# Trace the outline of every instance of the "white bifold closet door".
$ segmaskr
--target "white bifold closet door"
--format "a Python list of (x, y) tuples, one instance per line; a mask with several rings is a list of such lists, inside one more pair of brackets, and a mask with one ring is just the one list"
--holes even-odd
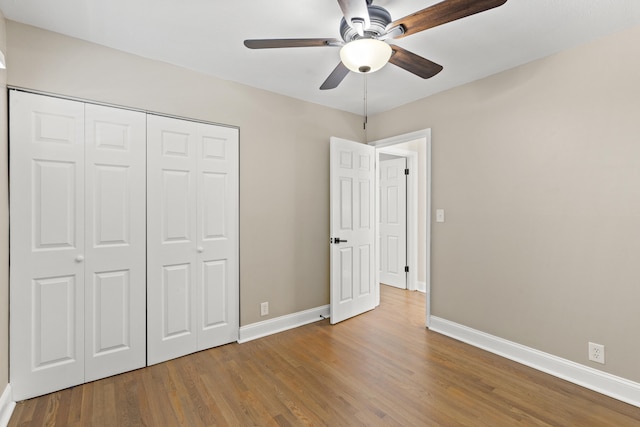
[(85, 221), (87, 254), (85, 262), (85, 383), (146, 365), (146, 208), (146, 114), (139, 112), (86, 104), (85, 109), (85, 154), (86, 174)]
[(145, 233), (145, 118), (144, 114), (21, 92), (10, 91), (10, 254), (10, 380), (14, 400), (18, 401), (143, 366), (145, 362)]
[(239, 202), (239, 135), (237, 129), (158, 116), (148, 115), (148, 173), (147, 271), (148, 281), (147, 304), (147, 326), (148, 364), (153, 364), (237, 340), (239, 325), (239, 230), (238, 226)]

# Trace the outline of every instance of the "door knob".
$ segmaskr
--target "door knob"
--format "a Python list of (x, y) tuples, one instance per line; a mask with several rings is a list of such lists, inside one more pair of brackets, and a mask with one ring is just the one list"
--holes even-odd
[(75, 259), (75, 261), (79, 263), (80, 262), (84, 261), (84, 256), (82, 255), (77, 255)]
[(197, 248), (197, 252), (200, 253), (204, 252), (204, 248), (202, 246), (198, 246)]
[(347, 240), (342, 239), (338, 238), (334, 238), (333, 241), (334, 244), (347, 243)]

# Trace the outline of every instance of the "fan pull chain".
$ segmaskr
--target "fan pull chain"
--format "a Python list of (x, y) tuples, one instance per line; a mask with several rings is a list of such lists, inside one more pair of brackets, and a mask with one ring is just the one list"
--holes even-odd
[(367, 131), (368, 113), (367, 98), (368, 94), (367, 85), (367, 73), (363, 73), (364, 79), (364, 121), (363, 126), (365, 139), (365, 143), (367, 140)]

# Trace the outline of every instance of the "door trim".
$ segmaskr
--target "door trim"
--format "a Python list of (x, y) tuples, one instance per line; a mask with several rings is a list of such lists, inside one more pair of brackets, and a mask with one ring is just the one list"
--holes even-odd
[(28, 93), (72, 101), (82, 102), (81, 103), (101, 106), (115, 108), (125, 110), (140, 112), (147, 114), (182, 120), (191, 122), (207, 124), (228, 128), (238, 129), (240, 131), (239, 125), (234, 125), (193, 118), (189, 117), (155, 111), (146, 109), (127, 106), (122, 104), (118, 104), (84, 98), (70, 96), (44, 91), (13, 85), (7, 85), (7, 90), (12, 91)]
[[(431, 222), (432, 190), (431, 186), (432, 178), (432, 157), (431, 128), (421, 130), (370, 142), (368, 144), (375, 147), (377, 153), (383, 148), (389, 148), (398, 144), (419, 140), (424, 140), (426, 143), (425, 158), (426, 169), (425, 173), (427, 182), (425, 187), (427, 194), (424, 201), (424, 206), (426, 219), (425, 236), (426, 240), (425, 257), (417, 262), (424, 263), (426, 271), (425, 279), (426, 295), (426, 304), (425, 323), (428, 328), (430, 326), (431, 308)], [(377, 298), (379, 304), (380, 287), (378, 279), (376, 285)], [(378, 219), (376, 214), (375, 224), (376, 230), (376, 237), (378, 232)], [(376, 255), (376, 276), (378, 273), (378, 258)], [(376, 180), (376, 198), (378, 195), (378, 180)], [(414, 227), (418, 223), (417, 218)], [(417, 185), (415, 191), (417, 195)], [(375, 163), (377, 168), (378, 162)]]

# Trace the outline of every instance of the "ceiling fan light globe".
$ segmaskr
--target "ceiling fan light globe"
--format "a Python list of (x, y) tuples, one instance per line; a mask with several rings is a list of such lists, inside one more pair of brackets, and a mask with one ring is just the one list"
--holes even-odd
[(392, 52), (390, 45), (383, 41), (372, 39), (359, 39), (350, 42), (341, 48), (340, 55), (342, 63), (350, 70), (357, 73), (372, 73), (382, 68), (390, 59)]

